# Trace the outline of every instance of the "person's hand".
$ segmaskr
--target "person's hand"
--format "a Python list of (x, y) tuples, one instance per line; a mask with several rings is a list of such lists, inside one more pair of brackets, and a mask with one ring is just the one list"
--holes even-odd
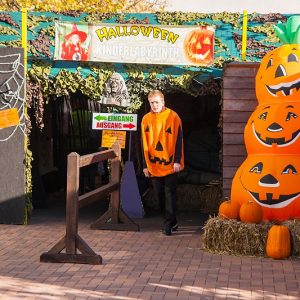
[(146, 177), (150, 177), (150, 174), (147, 168), (145, 168), (144, 167), (143, 172), (145, 176)]
[(174, 163), (173, 168), (174, 166), (174, 171), (175, 173), (180, 172), (181, 168), (181, 165), (178, 163)]

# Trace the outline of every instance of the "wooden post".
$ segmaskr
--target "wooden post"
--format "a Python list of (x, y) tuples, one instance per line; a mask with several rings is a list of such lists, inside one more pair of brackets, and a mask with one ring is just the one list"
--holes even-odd
[[(43, 253), (40, 257), (40, 262), (66, 262), (77, 263), (98, 264), (102, 264), (102, 257), (94, 252), (78, 234), (78, 200), (79, 178), (79, 162), (80, 156), (74, 152), (68, 155), (67, 178), (67, 184), (66, 229), (66, 234), (51, 250), (46, 253)], [(77, 254), (77, 248), (80, 250), (81, 254)], [(65, 248), (65, 254), (60, 252)]]
[(78, 232), (78, 201), (79, 179), (79, 158), (80, 158), (78, 154), (73, 152), (68, 157), (67, 174), (66, 209), (66, 254), (76, 254), (76, 236)]
[[(110, 207), (95, 223), (91, 225), (91, 228), (96, 229), (125, 230), (130, 230), (139, 231), (139, 225), (135, 224), (125, 213), (120, 206), (120, 172), (121, 150), (119, 144), (115, 143), (112, 150), (108, 150), (87, 155), (81, 157), (75, 152), (68, 155), (67, 176), (66, 211), (66, 235), (62, 238), (47, 252), (40, 256), (40, 262), (68, 262), (77, 263), (98, 264), (102, 264), (102, 257), (94, 252), (78, 234), (78, 208), (91, 203), (106, 195), (111, 194), (111, 203)], [(111, 166), (111, 182), (101, 187), (78, 197), (79, 185), (79, 174), (80, 168), (106, 159), (112, 159)], [(65, 254), (61, 252), (65, 249)], [(77, 254), (77, 249), (81, 252)]]
[[(133, 222), (122, 209), (120, 206), (120, 188), (119, 188), (111, 193), (111, 201), (110, 206), (107, 212), (98, 219), (95, 223), (91, 224), (91, 229), (98, 229), (121, 230), (126, 230), (139, 231), (139, 225)], [(120, 180), (121, 176), (120, 172), (121, 156), (121, 150), (119, 144), (115, 143), (112, 148), (117, 156), (111, 160), (111, 182), (112, 184), (116, 183), (120, 184)]]

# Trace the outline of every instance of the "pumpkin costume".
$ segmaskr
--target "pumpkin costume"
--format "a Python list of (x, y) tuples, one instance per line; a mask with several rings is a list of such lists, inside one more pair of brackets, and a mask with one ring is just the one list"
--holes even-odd
[(144, 167), (147, 167), (151, 175), (157, 177), (162, 177), (174, 173), (173, 163), (180, 163), (182, 171), (184, 167), (183, 145), (182, 138), (182, 127), (180, 118), (175, 112), (168, 108), (166, 108), (159, 113), (150, 112), (143, 117), (141, 126), (144, 158), (145, 162)]
[[(155, 112), (151, 111), (142, 118), (141, 129), (143, 152), (143, 159), (144, 169), (146, 168), (150, 176), (154, 192), (154, 196), (159, 203), (165, 220), (163, 228), (163, 232), (167, 235), (171, 235), (172, 231), (177, 229), (176, 208), (176, 192), (177, 174), (174, 170), (174, 164), (180, 164), (181, 171), (184, 167), (183, 141), (182, 134), (182, 126), (180, 118), (175, 112), (168, 108), (163, 107), (161, 111)], [(159, 101), (163, 101), (162, 97)]]

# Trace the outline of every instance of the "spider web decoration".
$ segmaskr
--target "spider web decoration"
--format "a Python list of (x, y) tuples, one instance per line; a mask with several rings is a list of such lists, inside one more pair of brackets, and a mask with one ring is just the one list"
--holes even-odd
[(0, 110), (4, 110), (13, 108), (17, 108), (19, 116), (20, 121), (19, 125), (7, 128), (0, 129), (0, 142), (6, 141), (12, 137), (18, 128), (24, 133), (25, 129), (24, 106), (24, 66), (21, 60), (21, 53), (14, 54), (0, 55)]
[(19, 125), (0, 129), (0, 164), (1, 168), (0, 177), (0, 223), (11, 224), (23, 224), (25, 213), (25, 172), (24, 159), (25, 155), (24, 151), (25, 127), (24, 105), (25, 95), (24, 57), (24, 50), (21, 48), (14, 48), (9, 47), (5, 48), (0, 48), (0, 112), (14, 108), (17, 109), (20, 121)]

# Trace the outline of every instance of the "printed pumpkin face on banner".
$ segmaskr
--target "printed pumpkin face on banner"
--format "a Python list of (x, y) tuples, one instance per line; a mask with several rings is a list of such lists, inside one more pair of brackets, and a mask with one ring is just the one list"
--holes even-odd
[(263, 207), (263, 219), (268, 220), (286, 220), (296, 218), (300, 218), (300, 184), (299, 186), (300, 155), (249, 155), (239, 169), (233, 181), (231, 193), (231, 202), (238, 201), (244, 202), (251, 199)]
[(300, 16), (291, 16), (285, 24), (279, 22), (274, 28), (283, 45), (266, 54), (263, 58), (256, 76), (256, 93), (259, 103), (271, 103), (276, 100), (291, 101), (296, 100), (300, 101), (300, 22)]
[(188, 60), (194, 64), (199, 65), (208, 65), (213, 63), (214, 55), (214, 32), (210, 30), (207, 30), (205, 26), (198, 29), (194, 30), (189, 33), (185, 39), (184, 44), (184, 48), (185, 54)]
[(271, 154), (300, 154), (300, 124), (299, 120), (300, 114), (300, 102), (276, 102), (271, 105), (267, 104), (262, 104), (257, 107), (250, 117), (246, 125), (244, 133), (244, 138), (247, 151), (248, 154), (268, 153)]

